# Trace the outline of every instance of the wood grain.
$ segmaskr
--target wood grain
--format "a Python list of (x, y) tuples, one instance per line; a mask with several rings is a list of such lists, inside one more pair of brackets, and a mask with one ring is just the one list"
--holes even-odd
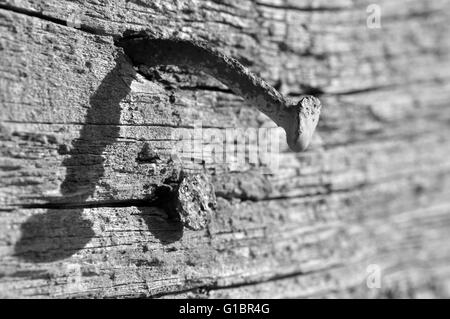
[[(377, 1), (382, 8), (381, 29), (366, 28), (368, 2), (335, 1), (332, 7), (324, 1), (202, 1), (195, 5), (182, 1), (118, 1), (114, 7), (95, 2), (29, 1), (0, 1), (0, 297), (167, 297), (450, 297), (449, 239), (450, 215), (450, 57), (448, 1)], [(200, 119), (206, 131), (221, 131), (229, 127), (270, 127), (270, 120), (249, 106), (214, 79), (178, 68), (135, 69), (114, 41), (128, 32), (144, 29), (187, 37), (193, 35), (219, 47), (258, 74), (285, 95), (295, 97), (306, 93), (319, 94), (323, 107), (315, 138), (307, 153), (298, 154), (289, 152), (281, 129), (272, 128), (280, 137), (279, 167), (268, 172), (252, 165), (238, 166), (193, 152), (177, 161), (173, 159), (174, 136), (191, 131)], [(209, 173), (216, 191), (217, 207), (207, 229), (193, 231), (170, 219), (158, 197), (178, 171)], [(382, 268), (382, 289), (370, 289), (366, 287), (367, 265), (376, 264)], [(73, 12), (81, 20), (80, 29), (62, 24)]]

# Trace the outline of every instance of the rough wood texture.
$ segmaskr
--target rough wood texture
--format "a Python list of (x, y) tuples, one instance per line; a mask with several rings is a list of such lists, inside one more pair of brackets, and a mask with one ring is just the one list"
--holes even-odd
[[(314, 1), (310, 0), (218, 1), (120, 1), (101, 3), (97, 1), (1, 1), (0, 19), (0, 297), (8, 297), (318, 297), (450, 297), (450, 124), (450, 50), (449, 31), (450, 6), (448, 1), (377, 1), (382, 10), (380, 30), (366, 27), (368, 1)], [(321, 120), (309, 151), (298, 154), (290, 152), (280, 135), (279, 167), (268, 174), (250, 165), (241, 167), (208, 159), (203, 163), (186, 158), (174, 159), (171, 153), (177, 133), (190, 132), (200, 118), (209, 131), (229, 127), (263, 127), (271, 122), (212, 78), (177, 68), (135, 70), (114, 41), (128, 32), (144, 29), (205, 40), (238, 60), (290, 97), (307, 93), (319, 95), (323, 105)], [(207, 229), (190, 230), (169, 218), (162, 195), (181, 170), (209, 174), (216, 191), (217, 205)], [(382, 284), (380, 290), (366, 287), (367, 265), (376, 264), (382, 268)]]

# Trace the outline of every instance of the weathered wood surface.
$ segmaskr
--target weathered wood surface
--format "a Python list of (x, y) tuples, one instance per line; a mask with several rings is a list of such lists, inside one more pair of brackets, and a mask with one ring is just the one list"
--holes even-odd
[[(450, 297), (450, 80), (449, 1), (377, 1), (382, 10), (381, 29), (368, 29), (366, 23), (368, 1), (300, 1), (117, 1), (112, 3), (26, 0), (22, 1), (0, 1), (0, 297), (8, 297), (272, 297)], [(225, 163), (193, 163), (186, 159), (175, 163), (171, 158), (174, 132), (190, 131), (199, 118), (210, 130), (231, 127), (257, 127), (271, 125), (267, 118), (245, 104), (214, 79), (171, 67), (151, 73), (146, 70), (136, 71), (113, 41), (129, 31), (156, 28), (163, 32), (204, 39), (245, 64), (285, 94), (295, 97), (305, 92), (318, 94), (324, 106), (315, 139), (307, 153), (290, 153), (281, 136), (280, 167), (268, 175), (251, 166), (236, 169)], [(212, 177), (218, 206), (207, 230), (192, 231), (168, 219), (166, 212), (153, 201), (165, 181), (182, 166), (190, 171), (204, 171)], [(366, 287), (367, 265), (376, 264), (382, 268), (382, 284), (380, 290)], [(159, 154), (153, 158), (141, 157), (144, 149)]]

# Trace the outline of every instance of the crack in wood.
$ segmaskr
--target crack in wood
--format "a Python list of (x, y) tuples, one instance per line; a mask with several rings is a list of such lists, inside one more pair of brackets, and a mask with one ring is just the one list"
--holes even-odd
[(8, 4), (0, 3), (0, 9), (6, 10), (31, 17), (37, 18), (53, 23), (67, 27), (77, 29), (87, 33), (96, 35), (113, 36), (113, 35), (101, 29), (97, 28), (84, 24), (82, 24), (78, 27), (70, 26), (67, 20), (62, 19), (54, 17), (32, 10), (20, 7), (18, 7)]

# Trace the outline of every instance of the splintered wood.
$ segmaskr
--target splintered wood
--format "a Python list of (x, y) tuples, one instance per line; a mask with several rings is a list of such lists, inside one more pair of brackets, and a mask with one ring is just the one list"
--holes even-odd
[[(96, 1), (0, 1), (0, 297), (242, 297), (261, 298), (302, 297), (450, 297), (450, 107), (450, 1), (334, 1), (271, 1), (116, 1), (107, 6)], [(114, 41), (141, 29), (186, 38), (194, 36), (236, 59), (284, 95), (295, 99), (307, 93), (318, 97), (322, 103), (321, 117), (308, 150), (302, 153), (290, 152), (283, 130), (216, 79), (176, 66), (137, 68)], [(267, 161), (251, 161), (247, 154), (239, 165), (210, 151), (225, 143), (205, 137), (231, 129), (270, 129), (280, 148), (269, 156), (278, 164), (268, 167)], [(258, 147), (259, 136), (250, 134), (243, 138), (236, 134), (228, 145), (248, 151)], [(177, 153), (178, 136), (191, 136), (193, 147)], [(368, 5), (379, 5), (380, 20), (374, 19)], [(200, 120), (203, 130), (195, 130)]]

